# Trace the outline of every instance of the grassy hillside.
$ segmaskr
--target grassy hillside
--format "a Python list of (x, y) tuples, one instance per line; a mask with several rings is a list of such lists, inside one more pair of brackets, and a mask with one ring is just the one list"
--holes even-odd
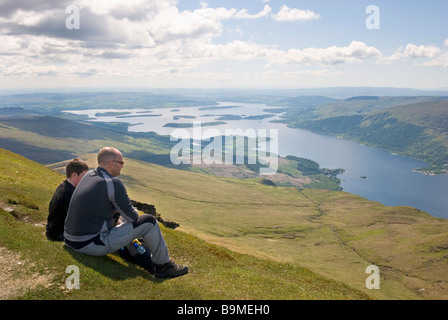
[[(345, 299), (371, 297), (383, 299), (447, 298), (447, 220), (433, 218), (413, 208), (402, 207), (392, 208), (346, 193), (321, 190), (307, 190), (279, 187), (289, 181), (300, 188), (317, 184), (312, 178), (320, 169), (317, 164), (305, 159), (287, 158), (279, 160), (279, 175), (270, 178), (277, 186), (257, 178), (238, 179), (213, 176), (167, 168), (134, 159), (162, 162), (168, 156), (165, 138), (150, 134), (128, 135), (117, 129), (51, 117), (23, 117), (19, 119), (8, 118), (0, 120), (0, 143), (15, 148), (19, 152), (55, 162), (90, 152), (85, 158), (94, 166), (97, 149), (105, 145), (112, 145), (122, 150), (126, 159), (122, 177), (132, 198), (139, 201), (154, 204), (163, 217), (180, 223), (182, 232), (164, 229), (175, 260), (192, 265), (194, 278), (181, 286), (185, 291), (161, 292), (177, 286), (159, 287), (157, 280), (147, 287), (146, 298), (178, 298), (182, 299), (235, 298)], [(153, 279), (139, 269), (128, 265), (115, 256), (97, 259), (70, 254), (57, 244), (47, 242), (43, 235), (48, 203), (54, 190), (64, 178), (45, 167), (3, 150), (0, 167), (0, 219), (0, 265), (9, 270), (0, 280), (20, 279), (25, 289), (13, 294), (30, 298), (74, 298), (91, 299), (97, 296), (108, 298), (115, 297), (124, 292), (126, 298), (136, 298), (141, 279)], [(65, 266), (79, 263), (87, 277), (89, 291), (75, 292), (64, 290)], [(371, 264), (379, 265), (381, 272), (381, 290), (367, 290), (365, 268)], [(259, 274), (261, 269), (267, 277), (289, 279), (269, 282), (269, 292), (255, 281), (267, 282)], [(418, 107), (414, 105), (414, 115), (402, 120), (414, 126), (420, 126)], [(314, 280), (304, 286), (303, 273), (311, 271), (309, 279), (321, 279), (324, 285), (315, 287)], [(243, 289), (236, 287), (235, 281), (254, 279)], [(64, 136), (64, 128), (69, 128), (77, 138)], [(53, 253), (62, 264), (54, 267), (51, 260)], [(214, 174), (221, 168), (195, 168), (199, 171), (211, 170)], [(434, 129), (443, 128), (443, 116), (440, 124), (432, 122)], [(113, 292), (102, 292), (104, 286), (118, 289)], [(122, 281), (128, 282), (133, 289), (123, 289)], [(225, 167), (225, 175), (235, 169)], [(27, 265), (25, 274), (18, 266)], [(220, 290), (211, 282), (222, 283)], [(9, 287), (22, 287), (14, 281)], [(65, 163), (58, 163), (54, 168), (63, 167)], [(189, 297), (188, 290), (198, 293)], [(323, 288), (337, 286), (328, 292)], [(387, 109), (392, 116), (395, 109)], [(200, 284), (205, 279), (210, 285)]]
[[(388, 207), (348, 193), (314, 189), (299, 190), (292, 188), (266, 186), (261, 179), (234, 179), (176, 170), (129, 159), (124, 155), (127, 161), (121, 175), (131, 197), (138, 201), (154, 204), (163, 217), (181, 224), (180, 230), (214, 244), (224, 246), (233, 251), (283, 263), (302, 266), (324, 276), (344, 283), (371, 296), (381, 299), (423, 299), (427, 298), (444, 299), (448, 298), (448, 220), (435, 218), (426, 213), (410, 207)], [(377, 265), (381, 272), (381, 290), (366, 290), (365, 285), (365, 268), (372, 264)], [(86, 155), (85, 159), (94, 167), (95, 155)], [(64, 167), (62, 163), (54, 167)]]
[[(438, 100), (415, 103), (422, 98), (411, 99), (407, 98), (390, 98), (380, 104), (381, 98), (374, 100), (351, 100), (322, 106), (306, 114), (288, 115), (288, 121), (291, 126), (336, 135), (377, 147), (396, 153), (412, 157), (429, 163), (433, 166), (425, 170), (431, 173), (448, 173), (448, 100)], [(382, 108), (384, 110), (368, 113), (377, 108), (390, 105), (392, 102), (400, 104), (390, 108)], [(410, 104), (402, 104), (410, 101), (414, 102)]]
[[(385, 109), (411, 104), (442, 101), (447, 99), (447, 97), (415, 96), (386, 96), (382, 97), (376, 96), (358, 96), (342, 100), (321, 104), (307, 111), (307, 119), (321, 119), (345, 116), (364, 115), (384, 110)], [(295, 111), (291, 110), (291, 115)]]
[[(2, 268), (0, 294), (1, 299), (136, 299), (329, 299), (368, 299), (368, 295), (337, 281), (331, 280), (295, 263), (262, 258), (236, 252), (200, 239), (194, 235), (161, 227), (174, 261), (189, 265), (190, 273), (183, 277), (165, 281), (156, 279), (145, 271), (122, 260), (119, 256), (112, 254), (105, 257), (91, 257), (78, 254), (58, 243), (47, 241), (44, 234), (48, 204), (57, 185), (64, 179), (62, 175), (44, 166), (4, 149), (0, 149), (0, 264)], [(150, 168), (158, 172), (164, 167), (154, 166), (145, 167), (144, 163), (126, 159), (126, 167), (133, 170), (134, 174), (125, 176), (125, 181), (137, 189), (137, 185), (147, 185), (147, 180), (138, 178), (137, 171), (145, 172)], [(168, 204), (172, 185), (178, 181), (189, 184), (182, 180), (184, 172), (172, 169), (160, 182), (168, 189), (157, 191), (166, 194), (164, 203)], [(66, 268), (72, 265), (78, 266), (80, 271), (80, 289), (68, 290), (65, 285), (68, 274)], [(217, 178), (217, 188), (228, 185), (226, 179), (221, 184)], [(139, 199), (149, 200), (148, 196), (139, 196)], [(138, 196), (134, 190), (131, 196)], [(190, 187), (198, 187), (191, 182)], [(156, 172), (149, 171), (150, 176)], [(180, 196), (174, 192), (173, 197)], [(236, 179), (232, 182), (239, 184)]]
[(147, 109), (156, 108), (170, 108), (186, 106), (210, 105), (215, 103), (214, 100), (210, 100), (205, 98), (197, 98), (190, 95), (184, 96), (170, 92), (164, 94), (144, 92), (68, 92), (66, 93), (31, 93), (11, 95), (3, 95), (0, 104), (0, 108), (22, 108), (32, 113), (43, 113), (49, 115), (53, 115), (58, 114), (62, 111), (68, 109), (72, 110), (77, 109), (96, 108), (100, 109), (107, 108), (143, 108)]
[(107, 125), (99, 123), (81, 122), (50, 116), (22, 116), (13, 118), (0, 118), (0, 142), (2, 147), (20, 154), (40, 163), (48, 164), (75, 157), (80, 154), (98, 151), (103, 146), (113, 144), (137, 158), (147, 158), (160, 163), (169, 161), (169, 152), (171, 143), (168, 137), (159, 136), (153, 133), (126, 134), (121, 127), (117, 128), (113, 125)]

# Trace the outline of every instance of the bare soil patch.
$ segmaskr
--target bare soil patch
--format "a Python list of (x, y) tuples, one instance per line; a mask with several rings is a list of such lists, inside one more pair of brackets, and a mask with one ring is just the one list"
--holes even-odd
[(47, 286), (51, 285), (49, 275), (43, 275), (33, 271), (34, 267), (34, 264), (24, 259), (18, 254), (12, 252), (6, 248), (0, 247), (0, 300), (12, 299), (23, 294), (28, 290), (36, 288), (38, 286)]

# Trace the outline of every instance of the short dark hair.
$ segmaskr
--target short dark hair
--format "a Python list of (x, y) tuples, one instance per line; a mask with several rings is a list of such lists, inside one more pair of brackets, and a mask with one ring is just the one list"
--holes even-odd
[(73, 173), (75, 173), (79, 175), (83, 172), (89, 170), (87, 163), (82, 160), (78, 158), (76, 158), (72, 160), (66, 165), (66, 177), (69, 178), (70, 178)]

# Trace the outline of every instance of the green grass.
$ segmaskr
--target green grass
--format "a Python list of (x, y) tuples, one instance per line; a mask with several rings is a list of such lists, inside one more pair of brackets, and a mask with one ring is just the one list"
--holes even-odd
[[(298, 190), (293, 188), (264, 186), (259, 179), (243, 179), (227, 178), (171, 169), (126, 158), (126, 162), (121, 178), (125, 183), (132, 198), (138, 201), (154, 204), (161, 216), (181, 224), (181, 230), (214, 244), (225, 247), (233, 251), (279, 262), (299, 265), (331, 279), (342, 282), (373, 297), (381, 299), (404, 299), (445, 298), (448, 287), (448, 270), (443, 267), (448, 258), (448, 220), (431, 217), (426, 213), (410, 207), (388, 207), (349, 193), (315, 189)], [(373, 263), (381, 267), (383, 283), (381, 290), (370, 291), (365, 288), (365, 268)], [(85, 155), (85, 161), (95, 164), (95, 155)], [(425, 296), (421, 295), (421, 288), (425, 288)]]
[[(21, 283), (26, 282), (29, 286), (10, 298), (23, 299), (177, 299), (368, 299), (368, 295), (339, 282), (326, 278), (296, 264), (258, 258), (252, 255), (239, 253), (205, 241), (193, 235), (184, 232), (161, 227), (174, 261), (188, 265), (191, 273), (180, 278), (169, 280), (156, 279), (141, 268), (129, 264), (113, 253), (104, 257), (92, 257), (83, 255), (66, 248), (60, 243), (47, 241), (44, 232), (44, 225), (47, 214), (47, 205), (56, 187), (65, 177), (41, 165), (0, 148), (0, 185), (2, 192), (0, 196), (0, 246), (20, 256), (24, 266), (13, 275), (20, 289)], [(80, 289), (69, 290), (64, 286), (68, 275), (65, 269), (71, 265), (78, 265), (80, 273)], [(47, 281), (32, 286), (33, 280), (39, 276), (45, 276)]]
[(3, 146), (40, 163), (48, 164), (75, 157), (80, 154), (96, 152), (105, 145), (114, 145), (129, 154), (133, 153), (135, 158), (156, 157), (162, 154), (169, 159), (170, 142), (168, 137), (159, 136), (153, 133), (127, 133), (127, 127), (122, 125), (101, 123), (81, 122), (49, 116), (32, 116), (17, 118), (0, 118), (0, 134)]
[[(293, 188), (264, 186), (259, 179), (239, 179), (214, 176), (168, 168), (131, 159), (124, 153), (126, 163), (121, 176), (132, 199), (154, 205), (162, 217), (181, 224), (177, 230), (162, 228), (174, 261), (189, 265), (192, 273), (182, 278), (166, 281), (156, 280), (139, 268), (129, 265), (113, 254), (102, 258), (87, 257), (64, 250), (62, 246), (45, 240), (42, 219), (46, 217), (46, 206), (55, 187), (64, 178), (47, 168), (3, 150), (0, 160), (0, 187), (9, 186), (10, 193), (2, 193), (0, 202), (7, 206), (7, 200), (17, 201), (17, 205), (8, 204), (17, 211), (16, 217), (6, 211), (1, 211), (0, 244), (31, 259), (40, 273), (53, 275), (50, 287), (41, 286), (25, 293), (21, 298), (34, 299), (38, 298), (77, 299), (115, 298), (134, 299), (142, 290), (144, 299), (360, 299), (368, 298), (385, 299), (446, 299), (448, 290), (448, 270), (445, 266), (448, 261), (448, 220), (430, 217), (427, 213), (409, 207), (388, 207), (349, 193), (315, 189), (298, 190)], [(79, 265), (81, 273), (81, 290), (69, 291), (64, 289), (66, 267), (73, 264)], [(381, 290), (369, 290), (365, 289), (366, 267), (372, 264), (377, 265), (381, 272)], [(36, 172), (37, 180), (30, 174), (19, 179), (14, 176), (17, 167), (26, 172)], [(95, 153), (83, 156), (91, 167), (95, 166)], [(65, 163), (60, 163), (54, 168), (63, 168)], [(39, 193), (34, 186), (45, 190)], [(18, 233), (26, 236), (17, 238)]]
[[(207, 243), (187, 234), (162, 227), (162, 231), (166, 239), (172, 255), (177, 262), (188, 264), (191, 270), (189, 274), (181, 278), (170, 280), (159, 280), (138, 267), (130, 265), (119, 257), (112, 254), (105, 257), (89, 257), (64, 248), (62, 244), (46, 241), (38, 228), (19, 221), (15, 221), (3, 211), (0, 216), (2, 226), (0, 230), (3, 246), (7, 245), (10, 250), (21, 252), (25, 259), (34, 263), (33, 270), (45, 274), (51, 279), (49, 283), (24, 293), (16, 299), (135, 299), (141, 300), (176, 299), (337, 299), (364, 299), (366, 296), (342, 284), (329, 280), (310, 271), (292, 264), (281, 264), (236, 253)], [(65, 280), (70, 275), (65, 273), (66, 266), (77, 265), (80, 271), (80, 290), (70, 290), (65, 287)], [(8, 231), (5, 225), (15, 230)], [(18, 237), (16, 232), (21, 232), (22, 236)]]

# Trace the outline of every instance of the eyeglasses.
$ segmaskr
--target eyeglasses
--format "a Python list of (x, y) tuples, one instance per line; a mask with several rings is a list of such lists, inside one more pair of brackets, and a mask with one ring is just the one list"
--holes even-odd
[(113, 160), (115, 162), (119, 163), (123, 166), (124, 166), (124, 162), (123, 161)]

